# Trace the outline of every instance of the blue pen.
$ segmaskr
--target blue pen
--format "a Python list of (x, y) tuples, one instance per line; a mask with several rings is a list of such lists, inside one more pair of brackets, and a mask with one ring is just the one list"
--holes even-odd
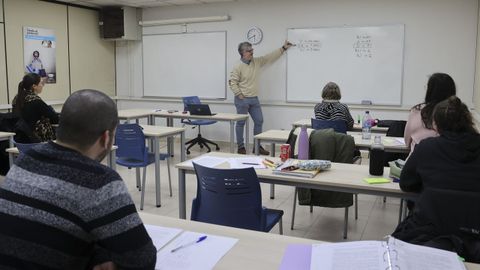
[(202, 236), (196, 240), (186, 244), (181, 245), (176, 248), (171, 250), (172, 253), (177, 251), (183, 248), (190, 246), (194, 244), (199, 243), (206, 239), (207, 238), (206, 234), (205, 236)]

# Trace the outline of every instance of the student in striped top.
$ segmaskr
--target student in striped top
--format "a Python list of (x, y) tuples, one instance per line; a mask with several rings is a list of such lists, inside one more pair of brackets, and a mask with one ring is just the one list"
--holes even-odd
[(347, 104), (340, 103), (341, 95), (340, 89), (337, 84), (333, 82), (329, 82), (324, 86), (322, 93), (322, 102), (317, 104), (314, 109), (315, 118), (321, 120), (343, 120), (346, 122), (348, 130), (352, 130), (354, 122), (353, 118), (350, 113)]
[(15, 164), (10, 170), (0, 188), (0, 269), (142, 269), (154, 269), (156, 258), (156, 250), (139, 217), (134, 204), (122, 179), (116, 172), (100, 163), (111, 148), (118, 119), (117, 110), (113, 101), (103, 93), (93, 90), (80, 90), (71, 95), (64, 104), (57, 133), (57, 141), (39, 145), (19, 156)]

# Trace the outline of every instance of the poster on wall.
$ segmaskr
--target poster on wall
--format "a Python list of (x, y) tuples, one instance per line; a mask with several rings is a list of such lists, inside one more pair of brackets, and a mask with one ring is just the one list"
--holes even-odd
[(24, 44), (24, 65), (26, 73), (37, 73), (43, 78), (46, 83), (52, 84), (56, 83), (56, 38), (53, 30), (26, 26), (23, 28)]

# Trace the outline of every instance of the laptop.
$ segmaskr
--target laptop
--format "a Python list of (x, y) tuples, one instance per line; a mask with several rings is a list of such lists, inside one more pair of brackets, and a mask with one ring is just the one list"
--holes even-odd
[(187, 109), (190, 113), (190, 115), (208, 115), (212, 116), (217, 114), (215, 113), (211, 113), (211, 111), (208, 104), (188, 104), (187, 107)]

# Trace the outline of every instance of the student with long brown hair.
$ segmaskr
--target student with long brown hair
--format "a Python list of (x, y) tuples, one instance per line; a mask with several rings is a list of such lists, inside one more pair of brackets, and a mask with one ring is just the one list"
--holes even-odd
[(401, 240), (416, 244), (429, 246), (456, 252), (470, 262), (480, 263), (480, 135), (473, 124), (472, 116), (467, 107), (458, 97), (452, 96), (434, 106), (432, 117), (432, 127), (440, 136), (424, 139), (417, 145), (407, 161), (402, 171), (400, 179), (400, 186), (403, 191), (419, 193), (413, 211), (396, 229), (392, 235)]
[(40, 75), (33, 73), (27, 73), (18, 86), (18, 92), (12, 103), (13, 111), (19, 118), (15, 132), (16, 132), (15, 141), (22, 143), (31, 143), (47, 141), (55, 139), (55, 133), (52, 124), (57, 124), (59, 120), (57, 113), (40, 98), (39, 94), (43, 91), (44, 83)]

